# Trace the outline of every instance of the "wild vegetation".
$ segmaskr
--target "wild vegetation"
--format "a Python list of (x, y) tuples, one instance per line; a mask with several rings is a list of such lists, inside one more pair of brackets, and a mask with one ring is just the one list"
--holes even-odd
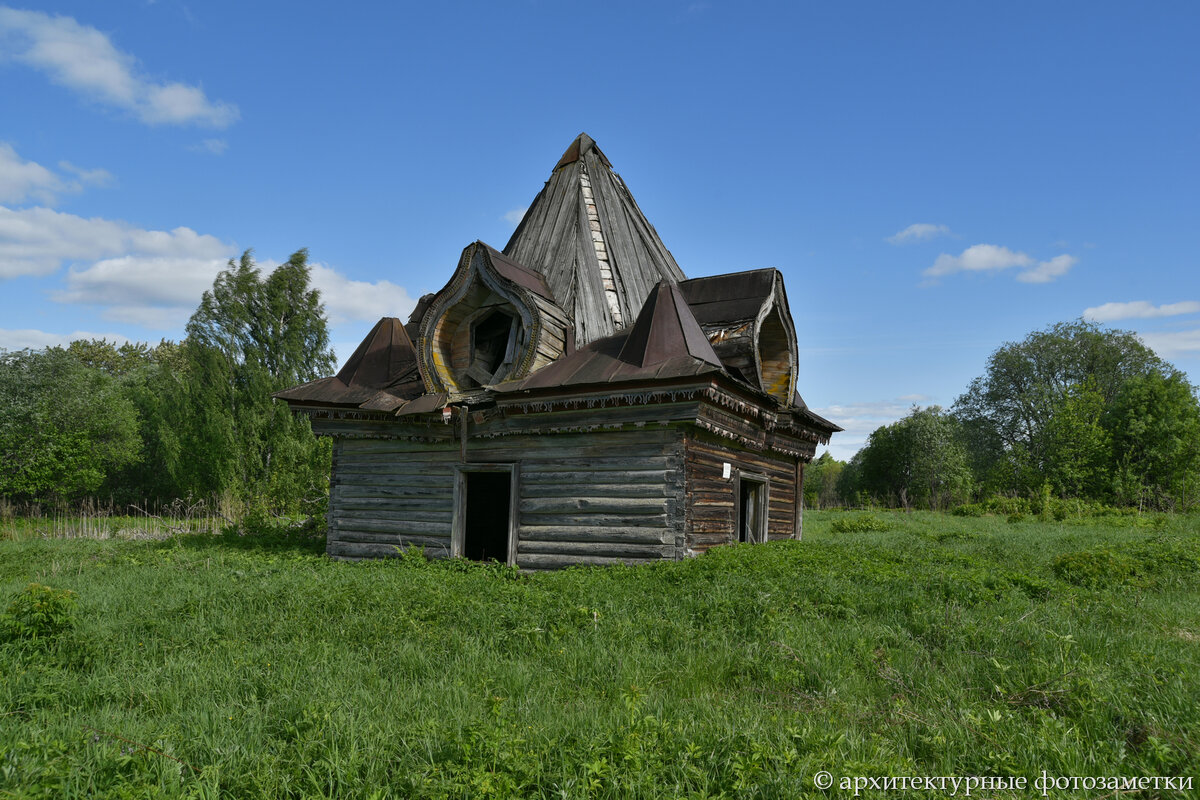
[(27, 798), (138, 797), (846, 797), (813, 789), (815, 771), (844, 775), (1195, 776), (1200, 769), (1200, 628), (1200, 521), (1194, 517), (1137, 515), (1065, 518), (1062, 522), (935, 514), (809, 512), (805, 541), (726, 547), (687, 562), (526, 575), (494, 565), (428, 561), (415, 549), (399, 559), (357, 564), (325, 560), (319, 532), (261, 525), (219, 535), (181, 535), (161, 541), (20, 538), (0, 544), (0, 795)]
[(319, 294), (309, 286), (307, 255), (302, 249), (265, 277), (255, 266), (249, 251), (220, 274), (189, 321), (185, 340), (155, 345), (82, 341), (38, 351), (0, 352), (0, 502), (38, 511), (97, 505), (133, 511), (134, 506), (205, 503), (211, 514), (223, 507), (260, 506), (277, 511), (296, 511), (307, 501), (318, 503), (327, 490), (330, 445), (313, 437), (306, 420), (292, 418), (285, 404), (273, 402), (270, 393), (333, 372), (334, 362)]
[(937, 407), (915, 408), (904, 418), (872, 433), (866, 445), (846, 464), (825, 455), (811, 466), (806, 477), (806, 501), (810, 507), (877, 504), (892, 507), (945, 508), (990, 497), (1024, 498), (1039, 503), (1042, 495), (1141, 509), (1190, 510), (1197, 505), (1200, 482), (1200, 402), (1185, 375), (1159, 358), (1130, 332), (1109, 329), (1080, 320), (1033, 332), (1022, 342), (1004, 344), (989, 357), (985, 374), (974, 380), (949, 411)]

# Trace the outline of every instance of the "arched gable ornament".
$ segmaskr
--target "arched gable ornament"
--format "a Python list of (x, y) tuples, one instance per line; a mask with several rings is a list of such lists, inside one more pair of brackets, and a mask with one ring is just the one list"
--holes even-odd
[(422, 320), (418, 340), (418, 368), (428, 391), (458, 394), (523, 377), (563, 355), (570, 326), (569, 318), (557, 305), (541, 277), (510, 260), (480, 241), (465, 247), (453, 277), (431, 303)]

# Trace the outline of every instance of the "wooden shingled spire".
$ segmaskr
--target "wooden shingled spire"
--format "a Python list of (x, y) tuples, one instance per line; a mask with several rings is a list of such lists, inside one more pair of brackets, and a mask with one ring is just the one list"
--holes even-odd
[(529, 208), (503, 252), (521, 264), (542, 274), (560, 305), (574, 317), (576, 343), (581, 346), (631, 325), (651, 290), (662, 280), (676, 283), (686, 278), (601, 150), (586, 133), (581, 133), (569, 146), (546, 183)]

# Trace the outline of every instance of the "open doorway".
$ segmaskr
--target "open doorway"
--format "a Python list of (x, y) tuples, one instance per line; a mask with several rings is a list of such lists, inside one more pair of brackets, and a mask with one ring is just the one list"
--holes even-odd
[(767, 538), (767, 485), (765, 480), (739, 475), (737, 513), (738, 522), (735, 541), (745, 543), (765, 542)]
[(497, 561), (504, 564), (513, 564), (515, 556), (514, 515), (514, 473), (511, 465), (466, 465), (458, 469), (457, 493), (454, 532), (454, 554), (476, 561)]

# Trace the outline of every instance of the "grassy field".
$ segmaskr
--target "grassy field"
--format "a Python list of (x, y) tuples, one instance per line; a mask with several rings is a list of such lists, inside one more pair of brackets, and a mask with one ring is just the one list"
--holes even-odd
[[(1003, 518), (880, 514), (888, 530), (844, 531), (852, 515), (808, 512), (805, 541), (724, 548), (685, 563), (526, 575), (495, 566), (404, 559), (356, 564), (329, 562), (311, 537), (192, 535), (145, 541), (12, 537), (0, 542), (0, 610), (13, 603), (0, 634), (0, 797), (772, 797), (850, 797), (851, 791), (813, 788), (817, 770), (840, 776), (1187, 776), (1200, 778), (1200, 518), (1130, 518), (1007, 523)], [(971, 796), (1042, 797), (1033, 789)], [(946, 797), (948, 792), (894, 792), (905, 797)], [(1053, 797), (1115, 795), (1051, 791)], [(1133, 797), (1175, 796), (1144, 790)]]

